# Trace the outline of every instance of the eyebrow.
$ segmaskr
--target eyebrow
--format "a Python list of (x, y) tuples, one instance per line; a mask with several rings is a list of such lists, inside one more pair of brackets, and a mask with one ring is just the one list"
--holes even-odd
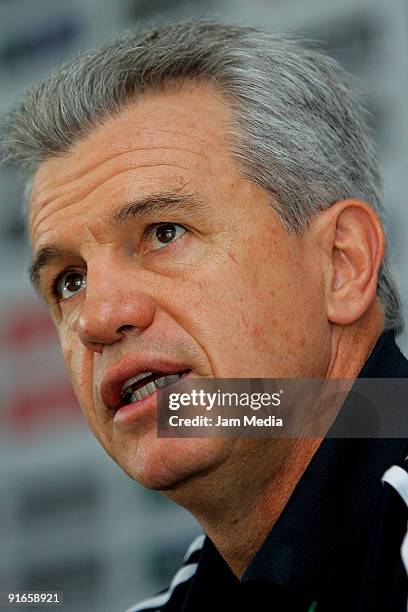
[(57, 245), (51, 244), (41, 248), (28, 268), (27, 273), (30, 281), (37, 293), (41, 295), (40, 278), (40, 271), (51, 264), (56, 260), (61, 259), (69, 254), (67, 250)]
[[(156, 213), (173, 213), (183, 211), (197, 216), (202, 215), (206, 207), (202, 201), (197, 195), (184, 191), (184, 186), (176, 190), (164, 192), (155, 195), (151, 195), (135, 200), (120, 207), (108, 216), (108, 223), (117, 229), (121, 226), (137, 218), (141, 218)], [(27, 272), (30, 281), (37, 293), (41, 294), (41, 273), (43, 269), (60, 259), (66, 257), (73, 256), (73, 253), (67, 249), (56, 244), (50, 244), (40, 248), (38, 252), (29, 266)]]
[(177, 190), (148, 196), (128, 203), (113, 212), (108, 219), (108, 222), (117, 228), (121, 225), (136, 218), (158, 213), (172, 213), (181, 211), (190, 213), (196, 215), (203, 212), (205, 205), (195, 194), (184, 192), (182, 188)]

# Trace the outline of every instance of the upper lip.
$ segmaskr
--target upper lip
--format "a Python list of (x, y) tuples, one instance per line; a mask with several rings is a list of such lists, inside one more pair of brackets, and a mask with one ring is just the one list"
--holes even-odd
[(163, 376), (188, 370), (190, 368), (184, 363), (169, 360), (159, 356), (153, 357), (134, 356), (124, 358), (117, 364), (108, 369), (103, 377), (100, 387), (100, 392), (101, 398), (105, 406), (110, 410), (114, 410), (120, 407), (122, 403), (121, 393), (123, 385), (129, 378), (136, 376), (144, 372), (157, 372), (162, 374)]

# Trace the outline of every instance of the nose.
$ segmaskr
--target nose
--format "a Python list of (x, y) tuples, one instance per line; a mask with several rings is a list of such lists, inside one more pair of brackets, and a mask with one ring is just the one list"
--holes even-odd
[(123, 271), (121, 279), (111, 272), (108, 276), (105, 269), (102, 279), (100, 275), (91, 277), (88, 270), (87, 286), (85, 290), (85, 295), (78, 316), (77, 324), (78, 334), (82, 344), (92, 351), (101, 353), (106, 345), (111, 345), (121, 340), (125, 334), (134, 331), (142, 331), (150, 325), (154, 319), (156, 308), (156, 302), (143, 286), (136, 280), (134, 275), (124, 276)]

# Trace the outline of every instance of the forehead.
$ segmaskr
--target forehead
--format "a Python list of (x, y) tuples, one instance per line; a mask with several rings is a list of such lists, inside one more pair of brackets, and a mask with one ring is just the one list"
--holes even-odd
[(107, 188), (121, 175), (126, 179), (127, 170), (137, 170), (141, 181), (148, 181), (151, 175), (159, 172), (161, 176), (171, 173), (181, 183), (195, 175), (198, 180), (204, 177), (225, 176), (227, 166), (235, 170), (228, 148), (225, 135), (231, 120), (231, 113), (227, 103), (210, 83), (184, 85), (145, 95), (125, 108), (116, 116), (107, 119), (84, 138), (77, 142), (70, 152), (62, 157), (55, 157), (47, 160), (40, 165), (34, 178), (29, 207), (29, 224), (31, 237), (35, 239), (37, 230), (43, 219), (53, 213), (55, 207), (86, 200), (98, 188), (105, 184)]

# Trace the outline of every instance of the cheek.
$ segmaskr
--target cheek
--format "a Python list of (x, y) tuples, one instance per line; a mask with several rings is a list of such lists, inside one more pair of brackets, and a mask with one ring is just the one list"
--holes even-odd
[[(177, 291), (178, 313), (183, 313), (183, 321), (179, 319), (184, 328), (206, 353), (212, 367), (213, 374), (224, 376), (239, 376), (248, 361), (248, 351), (251, 351), (251, 363), (256, 367), (257, 353), (263, 352), (267, 330), (271, 325), (270, 316), (266, 322), (266, 297), (257, 290), (257, 277), (252, 271), (247, 272), (241, 265), (232, 261), (233, 265), (228, 265), (202, 273), (199, 278), (190, 279), (189, 283), (185, 285), (184, 290)], [(259, 320), (262, 314), (264, 320)]]
[[(243, 258), (233, 265), (237, 254), (228, 254), (230, 264), (222, 275), (214, 275), (202, 284), (202, 304), (200, 317), (203, 322), (202, 331), (206, 339), (209, 353), (224, 376), (247, 375), (270, 376), (272, 372), (277, 376), (307, 374), (311, 366), (309, 356), (310, 347), (321, 346), (323, 356), (325, 338), (322, 330), (327, 322), (324, 309), (324, 297), (313, 267), (305, 260), (299, 247), (295, 245), (278, 245), (269, 240), (264, 240), (256, 251), (248, 249)], [(319, 370), (325, 364), (316, 364)]]
[(74, 390), (83, 411), (88, 414), (93, 405), (93, 371), (92, 366), (93, 364), (92, 353), (83, 346), (76, 335), (60, 330), (59, 335), (64, 361), (70, 377)]
[[(254, 301), (251, 331), (255, 342), (262, 348), (262, 339), (267, 338), (267, 342), (274, 349), (279, 361), (279, 368), (287, 376), (323, 376), (327, 365), (328, 356), (327, 352), (330, 345), (330, 333), (325, 306), (324, 286), (314, 267), (306, 258), (299, 257), (295, 258), (287, 252), (280, 266), (271, 265), (269, 274), (260, 279), (259, 286), (264, 297)], [(257, 308), (257, 303), (262, 306), (262, 302), (265, 307)]]

